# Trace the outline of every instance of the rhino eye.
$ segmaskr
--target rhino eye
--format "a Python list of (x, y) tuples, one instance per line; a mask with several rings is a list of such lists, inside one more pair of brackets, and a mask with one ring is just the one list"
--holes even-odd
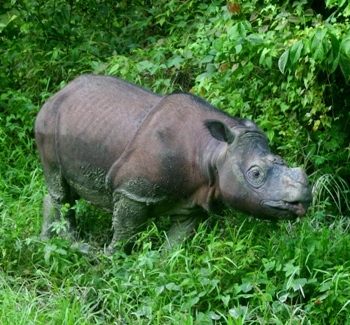
[(255, 187), (259, 187), (264, 184), (265, 178), (265, 174), (263, 170), (259, 167), (257, 166), (253, 166), (248, 170), (247, 175), (248, 182), (253, 186)]
[(258, 170), (253, 170), (251, 173), (253, 178), (256, 179), (258, 179), (260, 175), (260, 171)]

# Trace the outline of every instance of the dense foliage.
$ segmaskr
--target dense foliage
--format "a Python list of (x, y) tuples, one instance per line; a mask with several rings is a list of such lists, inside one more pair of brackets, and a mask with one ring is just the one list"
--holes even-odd
[[(248, 1), (166, 0), (113, 1), (109, 0), (68, 1), (60, 0), (5, 0), (0, 8), (0, 317), (0, 324), (284, 324), (349, 324), (348, 315), (350, 311), (349, 214), (350, 145), (349, 140), (350, 104), (350, 4), (345, 0), (305, 1), (252, 0)], [(232, 115), (251, 118), (266, 132), (272, 150), (285, 158), (290, 164), (304, 166), (314, 186), (314, 205), (306, 218), (290, 223), (269, 224), (229, 212), (225, 218), (206, 223), (186, 245), (168, 256), (161, 256), (159, 249), (164, 240), (161, 228), (152, 224), (139, 238), (132, 254), (117, 253), (110, 258), (100, 252), (111, 234), (109, 217), (79, 201), (76, 210), (87, 218), (80, 224), (83, 242), (72, 243), (59, 237), (45, 243), (37, 238), (41, 224), (41, 202), (46, 190), (33, 138), (33, 123), (40, 106), (54, 93), (82, 73), (109, 74), (118, 76), (163, 94), (180, 90), (197, 94)]]

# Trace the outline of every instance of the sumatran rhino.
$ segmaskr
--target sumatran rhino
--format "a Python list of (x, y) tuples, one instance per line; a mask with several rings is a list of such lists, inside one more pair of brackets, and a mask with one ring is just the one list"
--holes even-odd
[[(311, 191), (305, 172), (299, 168), (288, 168), (284, 160), (269, 151), (267, 138), (252, 121), (240, 118), (232, 118), (200, 98), (190, 94), (182, 93), (161, 96), (128, 82), (109, 76), (84, 75), (77, 78), (56, 94), (41, 108), (35, 123), (35, 136), (49, 193), (44, 200), (44, 211), (41, 237), (52, 237), (52, 223), (60, 219), (60, 208), (67, 203), (72, 206), (79, 197), (83, 198), (92, 204), (113, 213), (113, 238), (108, 250), (112, 251), (117, 241), (128, 239), (142, 230), (148, 217), (170, 216), (172, 225), (168, 233), (168, 247), (174, 246), (195, 229), (201, 217), (228, 206), (264, 219), (292, 219), (305, 214), (312, 198)], [(67, 215), (67, 232), (72, 233), (76, 223), (71, 210)]]

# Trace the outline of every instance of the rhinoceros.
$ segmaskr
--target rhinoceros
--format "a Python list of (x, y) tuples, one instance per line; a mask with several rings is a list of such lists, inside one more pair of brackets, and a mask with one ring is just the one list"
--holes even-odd
[[(118, 241), (129, 239), (143, 229), (148, 217), (169, 216), (172, 224), (167, 234), (167, 247), (173, 247), (194, 231), (202, 218), (211, 213), (220, 213), (226, 206), (263, 219), (292, 219), (305, 214), (312, 199), (311, 189), (305, 172), (300, 168), (289, 168), (284, 160), (270, 152), (266, 136), (253, 121), (241, 118), (233, 118), (196, 96), (188, 93), (178, 93), (162, 96), (116, 77), (96, 75), (82, 75), (71, 82), (47, 101), (38, 114), (35, 124), (35, 137), (49, 194), (44, 199), (42, 237), (53, 236), (52, 223), (60, 219), (60, 211), (63, 204), (74, 205), (77, 199), (82, 198), (94, 205), (112, 213), (113, 238), (107, 250), (112, 251)], [(74, 210), (67, 213), (67, 234), (74, 233), (75, 221)]]

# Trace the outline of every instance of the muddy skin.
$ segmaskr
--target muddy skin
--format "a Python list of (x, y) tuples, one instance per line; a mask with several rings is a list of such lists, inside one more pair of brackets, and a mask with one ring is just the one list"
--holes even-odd
[[(52, 237), (52, 222), (59, 220), (62, 205), (68, 203), (72, 206), (80, 197), (112, 214), (113, 239), (108, 248), (111, 253), (118, 241), (129, 239), (144, 228), (146, 221), (151, 217), (170, 215), (173, 223), (167, 235), (168, 240), (164, 247), (168, 249), (181, 243), (183, 239), (195, 231), (200, 221), (213, 212), (220, 214), (222, 207), (233, 208), (264, 219), (293, 219), (305, 214), (312, 200), (311, 189), (305, 172), (299, 168), (289, 168), (283, 160), (270, 152), (265, 134), (250, 120), (232, 117), (218, 110), (200, 98), (190, 94), (174, 94), (162, 96), (117, 78), (106, 76), (84, 75), (77, 78), (56, 94), (41, 108), (35, 123), (35, 136), (49, 194), (44, 198), (42, 237)], [(68, 226), (66, 236), (74, 235), (75, 219), (72, 211), (67, 216)]]

